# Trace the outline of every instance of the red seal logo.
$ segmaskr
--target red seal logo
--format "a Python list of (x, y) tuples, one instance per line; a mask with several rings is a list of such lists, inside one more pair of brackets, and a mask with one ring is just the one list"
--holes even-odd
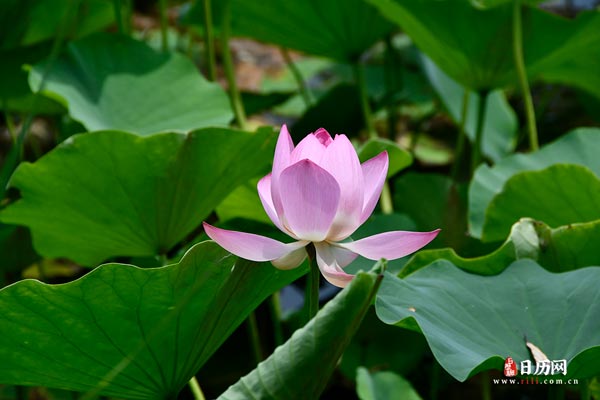
[(504, 365), (504, 376), (508, 377), (512, 377), (516, 376), (518, 371), (516, 365), (514, 361), (511, 357), (507, 357), (505, 360)]

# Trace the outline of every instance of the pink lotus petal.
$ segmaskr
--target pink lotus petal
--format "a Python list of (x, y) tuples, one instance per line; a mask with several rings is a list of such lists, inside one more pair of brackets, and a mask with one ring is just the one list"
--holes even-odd
[(313, 134), (309, 134), (300, 142), (292, 152), (290, 160), (291, 160), (291, 164), (297, 163), (299, 161), (306, 159), (310, 160), (319, 165), (320, 163), (326, 148), (317, 137)]
[(293, 142), (285, 124), (281, 128), (275, 150), (272, 173), (271, 184), (271, 195), (274, 208), (277, 214), (280, 215), (282, 208), (279, 193), (279, 178), (282, 171), (290, 165), (291, 154), (294, 148)]
[(223, 248), (237, 256), (250, 260), (259, 262), (276, 260), (294, 251), (307, 245), (308, 241), (302, 241), (286, 244), (270, 238), (258, 235), (248, 233), (226, 230), (215, 227), (203, 222), (204, 229), (208, 236)]
[(333, 141), (333, 140), (328, 132), (328, 131), (323, 128), (319, 128), (318, 130), (314, 132), (314, 135), (319, 141), (322, 144), (326, 147), (330, 145)]
[(280, 222), (277, 213), (273, 204), (271, 193), (271, 174), (268, 174), (259, 181), (257, 185), (257, 190), (263, 207), (268, 216), (275, 226), (276, 226), (283, 232), (289, 235), (292, 233), (286, 230)]
[(381, 257), (389, 260), (397, 259), (412, 253), (418, 250), (426, 245), (436, 237), (440, 230), (438, 229), (434, 231), (427, 232), (393, 231), (374, 235), (356, 241), (345, 243), (337, 243), (338, 246), (345, 248), (371, 260), (379, 260)]
[(344, 272), (340, 266), (330, 245), (323, 242), (321, 243), (315, 243), (316, 255), (317, 263), (321, 272), (325, 279), (333, 285), (343, 288), (352, 280), (354, 276)]
[(279, 269), (286, 270), (292, 269), (298, 267), (304, 260), (307, 256), (307, 253), (304, 247), (293, 251), (275, 260), (271, 261), (274, 266)]
[(284, 170), (280, 178), (280, 192), (283, 209), (283, 214), (280, 214), (280, 219), (283, 225), (301, 239), (316, 242), (324, 240), (328, 232), (338, 207), (340, 196), (340, 189), (334, 178), (326, 171), (310, 160), (302, 160)]
[(362, 170), (364, 178), (364, 200), (363, 207), (360, 219), (360, 224), (364, 223), (372, 213), (379, 199), (387, 174), (389, 161), (387, 152), (385, 151), (366, 161), (362, 165)]
[(340, 188), (340, 202), (337, 214), (328, 236), (329, 240), (336, 241), (344, 239), (354, 232), (360, 224), (360, 217), (362, 212), (364, 199), (364, 180), (361, 165), (356, 152), (352, 144), (345, 135), (336, 135), (335, 139), (326, 149), (320, 165), (333, 176), (338, 183)]
[(328, 241), (329, 247), (329, 251), (330, 251), (340, 267), (344, 268), (352, 262), (358, 257), (358, 254), (351, 251), (345, 248), (341, 247), (336, 243), (329, 243)]

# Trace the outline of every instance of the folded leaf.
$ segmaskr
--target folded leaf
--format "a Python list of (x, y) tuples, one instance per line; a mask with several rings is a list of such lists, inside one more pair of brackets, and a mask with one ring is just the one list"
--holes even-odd
[(349, 285), (324, 307), (306, 326), (295, 332), (287, 342), (276, 349), (270, 357), (258, 365), (257, 368), (241, 379), (218, 398), (218, 400), (273, 399), (299, 400), (310, 399), (317, 399), (327, 383), (342, 354), (361, 322), (379, 286), (381, 277), (371, 273), (359, 272)]

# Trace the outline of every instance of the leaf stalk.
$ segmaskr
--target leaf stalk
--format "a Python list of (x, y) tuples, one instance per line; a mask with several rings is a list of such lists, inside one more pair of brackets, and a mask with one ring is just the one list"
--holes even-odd
[(530, 147), (531, 151), (536, 151), (539, 149), (538, 136), (534, 106), (525, 66), (523, 48), (522, 19), (522, 7), (521, 0), (513, 0), (513, 51), (515, 66), (517, 72), (519, 83), (523, 98), (527, 123), (527, 129)]

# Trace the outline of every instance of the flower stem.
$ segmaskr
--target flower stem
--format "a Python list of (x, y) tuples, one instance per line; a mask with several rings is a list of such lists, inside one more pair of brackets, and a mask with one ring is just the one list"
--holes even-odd
[(207, 64), (208, 80), (212, 81), (216, 81), (216, 59), (214, 41), (213, 25), (212, 21), (211, 0), (203, 0), (204, 16), (204, 38)]
[(305, 296), (305, 301), (307, 312), (306, 324), (317, 314), (319, 307), (319, 293), (320, 273), (316, 259), (316, 251), (314, 244), (310, 243), (306, 248), (308, 254), (309, 266), (308, 280), (307, 282)]
[(473, 148), (472, 157), (471, 170), (472, 174), (481, 162), (482, 158), (482, 145), (483, 131), (485, 123), (486, 110), (489, 91), (487, 90), (483, 90), (479, 92), (479, 97), (477, 120), (475, 139)]
[(513, 52), (515, 65), (524, 102), (527, 124), (529, 142), (531, 151), (535, 151), (539, 149), (535, 112), (527, 75), (524, 59), (523, 50), (522, 25), (522, 7), (521, 0), (513, 0)]
[(188, 383), (189, 386), (195, 400), (205, 400), (205, 397), (197, 380), (195, 376), (193, 376)]
[(281, 52), (284, 59), (298, 85), (299, 90), (302, 97), (307, 108), (312, 105), (312, 96), (308, 87), (300, 71), (297, 66), (292, 59), (287, 49), (285, 48), (280, 48)]
[(231, 15), (230, 14), (230, 0), (226, 0), (222, 26), (221, 29), (221, 41), (223, 62), (226, 76), (228, 82), (230, 94), (230, 98), (237, 123), (240, 128), (245, 130), (247, 126), (246, 116), (241, 97), (235, 78), (235, 73), (229, 46), (230, 28)]
[(159, 0), (160, 27), (161, 33), (161, 43), (162, 49), (165, 53), (168, 49), (168, 27), (167, 4), (167, 0)]
[(250, 313), (247, 319), (247, 326), (248, 332), (250, 336), (252, 350), (257, 364), (264, 359), (263, 352), (258, 329), (258, 325), (255, 311)]
[(461, 114), (459, 125), (459, 134), (455, 152), (455, 156), (454, 161), (452, 168), (451, 174), (453, 182), (457, 182), (458, 178), (459, 169), (462, 159), (464, 150), (464, 146), (466, 139), (466, 131), (465, 129), (469, 105), (470, 95), (470, 91), (465, 88), (465, 91), (463, 96)]

